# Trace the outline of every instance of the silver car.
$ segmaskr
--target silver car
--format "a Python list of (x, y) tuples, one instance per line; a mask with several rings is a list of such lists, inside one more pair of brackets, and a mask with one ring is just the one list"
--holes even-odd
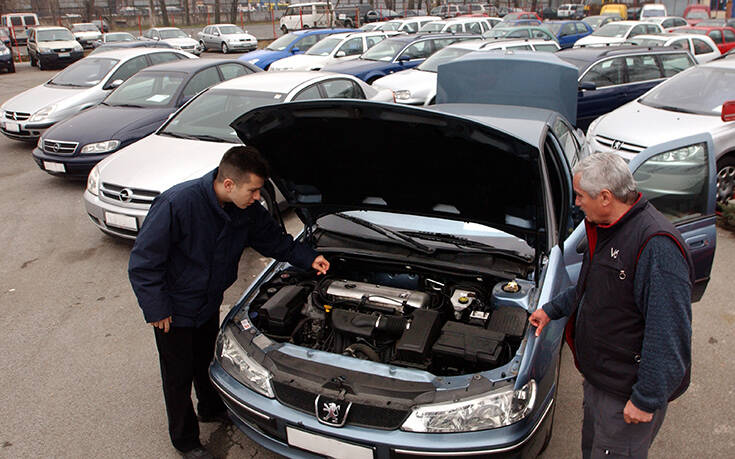
[(148, 66), (180, 59), (195, 58), (195, 56), (178, 50), (168, 49), (136, 48), (132, 49), (118, 49), (99, 53), (81, 60), (70, 66), (45, 83), (25, 91), (6, 101), (0, 108), (0, 132), (13, 140), (36, 141), (44, 131), (56, 123), (99, 103), (113, 90), (138, 71)]
[(198, 56), (201, 54), (202, 50), (199, 43), (180, 29), (175, 27), (158, 27), (149, 29), (139, 38), (144, 41), (162, 41), (170, 44), (173, 48), (192, 53)]
[[(256, 107), (298, 100), (308, 100), (326, 98), (341, 98), (364, 99), (386, 102), (393, 100), (391, 92), (377, 90), (351, 75), (322, 72), (263, 72), (244, 76), (221, 83), (201, 93), (181, 109), (155, 133), (123, 149), (101, 161), (90, 173), (84, 199), (87, 212), (93, 223), (105, 233), (129, 239), (135, 238), (153, 200), (159, 194), (174, 185), (203, 175), (217, 166), (224, 152), (233, 146), (242, 143), (230, 124), (241, 115)], [(262, 204), (271, 210), (278, 200), (263, 192)]]
[(212, 49), (220, 50), (224, 55), (231, 51), (251, 51), (257, 49), (257, 38), (233, 24), (215, 24), (204, 27), (202, 31), (198, 33), (200, 48), (204, 51)]

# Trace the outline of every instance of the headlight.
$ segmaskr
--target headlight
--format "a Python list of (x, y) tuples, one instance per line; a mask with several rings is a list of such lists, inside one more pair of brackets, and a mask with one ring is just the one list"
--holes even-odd
[(41, 121), (48, 117), (56, 109), (56, 105), (54, 104), (43, 108), (34, 113), (30, 118), (29, 121), (34, 122)]
[(536, 396), (536, 382), (532, 380), (521, 388), (515, 391), (511, 386), (475, 398), (459, 401), (419, 406), (415, 407), (408, 418), (401, 427), (402, 430), (416, 432), (465, 432), (491, 429), (509, 425), (519, 421), (528, 415), (533, 408)]
[(73, 48), (76, 51), (82, 51), (83, 49), (83, 48), (80, 44), (76, 43), (75, 44)]
[(50, 53), (52, 52), (50, 48), (47, 48), (39, 46), (38, 48), (38, 52), (41, 53)]
[(695, 160), (704, 161), (706, 154), (706, 143), (700, 143), (678, 149), (665, 152), (655, 156), (651, 161), (662, 161), (666, 162)]
[(267, 397), (271, 398), (275, 397), (270, 383), (272, 376), (270, 372), (257, 362), (250, 356), (246, 352), (235, 339), (230, 329), (225, 327), (225, 331), (219, 334), (217, 347), (219, 360), (225, 370), (236, 379), (251, 389)]
[(91, 171), (88, 177), (87, 186), (87, 191), (96, 196), (100, 195), (99, 194), (99, 170), (97, 165)]
[(394, 95), (397, 101), (398, 100), (406, 100), (410, 99), (412, 93), (408, 90), (397, 90), (399, 91), (394, 91)]
[(256, 64), (259, 60), (259, 58), (254, 58), (256, 59), (252, 59), (248, 61), (248, 62), (252, 64)]
[(109, 140), (105, 141), (96, 143), (88, 144), (83, 147), (81, 151), (82, 154), (91, 154), (104, 153), (109, 152), (114, 150), (119, 147), (120, 141), (118, 140)]

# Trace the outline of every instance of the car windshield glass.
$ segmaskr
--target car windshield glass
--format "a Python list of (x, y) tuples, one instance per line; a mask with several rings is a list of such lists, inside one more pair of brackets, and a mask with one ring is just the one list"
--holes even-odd
[(232, 25), (229, 25), (225, 26), (221, 26), (219, 27), (220, 33), (224, 35), (235, 34), (244, 34), (243, 30), (236, 26)]
[(587, 23), (591, 27), (594, 29), (598, 27), (599, 25), (604, 19), (603, 17), (588, 17), (583, 20), (583, 22)]
[(112, 106), (126, 106), (149, 107), (166, 106), (171, 104), (174, 96), (184, 81), (185, 75), (181, 73), (171, 72), (160, 73), (156, 72), (143, 72), (135, 75), (129, 79), (107, 97), (105, 104)]
[(267, 50), (276, 51), (281, 51), (287, 48), (291, 43), (299, 38), (298, 36), (293, 33), (289, 33), (282, 36), (274, 41), (266, 47)]
[(342, 40), (341, 38), (326, 38), (315, 44), (306, 51), (305, 55), (327, 56), (333, 51)]
[(88, 57), (73, 64), (55, 76), (48, 84), (59, 86), (86, 87), (90, 87), (100, 82), (111, 70), (118, 62), (117, 59), (108, 58)]
[(420, 70), (436, 73), (438, 66), (471, 52), (471, 50), (465, 49), (447, 47), (435, 53), (427, 59), (427, 60), (417, 67)]
[(161, 39), (183, 38), (187, 38), (188, 36), (187, 34), (182, 31), (178, 29), (165, 29), (159, 31)]
[(381, 30), (386, 31), (398, 31), (400, 27), (403, 24), (399, 21), (390, 21), (388, 22), (387, 22), (381, 26)]
[(620, 38), (624, 37), (627, 32), (632, 26), (630, 25), (609, 23), (601, 27), (590, 35), (605, 37), (616, 37)]
[(445, 23), (437, 22), (430, 22), (432, 23), (428, 23), (421, 27), (420, 32), (441, 32), (444, 27), (446, 24)]
[(69, 30), (65, 29), (55, 29), (53, 30), (41, 30), (37, 32), (37, 41), (40, 42), (63, 41), (71, 41), (75, 40), (74, 36)]
[(643, 18), (646, 17), (664, 17), (665, 15), (665, 11), (659, 9), (656, 9), (652, 10), (648, 10), (644, 11), (641, 17)]
[(651, 107), (680, 112), (720, 116), (723, 102), (735, 99), (735, 70), (712, 67), (694, 67), (681, 73), (656, 87), (638, 101), (643, 104)]
[(685, 18), (690, 19), (709, 19), (709, 15), (706, 11), (700, 10), (695, 10), (688, 12)]
[(562, 23), (548, 23), (544, 25), (555, 35), (559, 35), (558, 34), (561, 29), (563, 25)]
[(405, 47), (405, 41), (384, 40), (373, 47), (362, 55), (360, 59), (389, 62), (393, 60), (396, 55)]
[(105, 35), (105, 42), (111, 43), (114, 42), (118, 42), (135, 41), (135, 37), (128, 33), (109, 33)]
[(285, 94), (260, 91), (240, 90), (210, 89), (195, 99), (175, 116), (166, 126), (161, 133), (176, 137), (212, 139), (234, 143), (241, 143), (234, 130), (229, 125), (241, 115), (257, 107), (281, 103), (285, 98)]
[(96, 26), (91, 24), (87, 24), (85, 25), (79, 25), (73, 26), (72, 31), (80, 32), (87, 31), (92, 31), (97, 32), (98, 30)]

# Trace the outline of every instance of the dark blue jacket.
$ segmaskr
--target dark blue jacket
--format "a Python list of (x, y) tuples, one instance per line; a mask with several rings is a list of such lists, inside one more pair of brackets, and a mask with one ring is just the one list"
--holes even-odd
[(155, 199), (137, 237), (129, 262), (129, 277), (146, 321), (150, 323), (172, 316), (174, 327), (199, 327), (219, 311), (224, 291), (233, 284), (237, 277), (239, 260), (245, 248), (250, 246), (263, 255), (304, 268), (310, 267), (317, 254), (314, 250), (292, 239), (258, 202), (240, 210), (230, 203), (220, 207), (213, 188), (213, 183), (217, 173), (216, 169), (200, 178), (179, 184), (164, 192)]

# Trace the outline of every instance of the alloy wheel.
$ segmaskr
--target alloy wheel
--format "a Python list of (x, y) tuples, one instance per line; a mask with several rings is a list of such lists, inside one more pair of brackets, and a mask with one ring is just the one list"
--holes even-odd
[(720, 202), (725, 202), (732, 198), (735, 191), (735, 166), (728, 165), (719, 169), (717, 177), (717, 200)]

